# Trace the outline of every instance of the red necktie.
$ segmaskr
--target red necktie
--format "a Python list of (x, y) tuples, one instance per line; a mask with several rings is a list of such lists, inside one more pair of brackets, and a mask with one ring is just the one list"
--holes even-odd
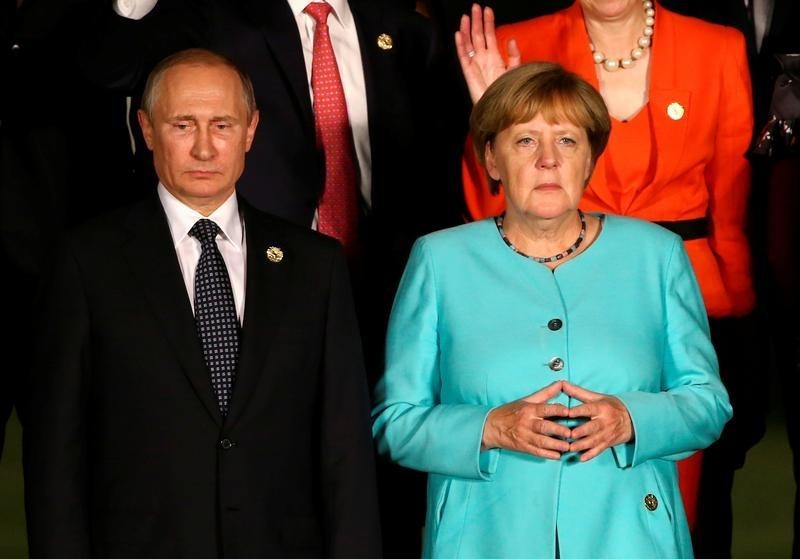
[(330, 38), (327, 20), (332, 8), (329, 4), (321, 2), (311, 2), (304, 11), (316, 20), (316, 26), (314, 35), (311, 80), (317, 140), (324, 153), (325, 163), (325, 185), (318, 209), (318, 230), (340, 240), (348, 254), (353, 255), (357, 252), (358, 198), (356, 187), (356, 166), (351, 132), (343, 88)]

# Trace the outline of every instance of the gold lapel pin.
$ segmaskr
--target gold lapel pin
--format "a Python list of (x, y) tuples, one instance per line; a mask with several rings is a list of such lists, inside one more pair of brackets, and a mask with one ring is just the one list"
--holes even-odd
[(673, 120), (678, 120), (682, 119), (685, 113), (685, 109), (679, 102), (673, 102), (668, 105), (667, 110), (667, 115)]
[(269, 261), (273, 263), (278, 263), (282, 261), (284, 254), (281, 248), (275, 246), (271, 246), (266, 249), (266, 256)]
[(383, 33), (377, 37), (377, 44), (380, 49), (385, 50), (391, 50), (393, 47), (393, 39), (389, 34)]

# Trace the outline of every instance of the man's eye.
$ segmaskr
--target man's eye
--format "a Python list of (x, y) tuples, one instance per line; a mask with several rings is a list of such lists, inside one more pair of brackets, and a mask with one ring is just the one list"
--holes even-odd
[(181, 123), (176, 123), (172, 126), (175, 128), (181, 131), (184, 131), (188, 129), (190, 125), (189, 124)]

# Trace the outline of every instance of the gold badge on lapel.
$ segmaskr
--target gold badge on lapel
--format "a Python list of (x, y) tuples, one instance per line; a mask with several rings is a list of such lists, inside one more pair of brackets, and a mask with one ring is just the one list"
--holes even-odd
[(667, 113), (669, 117), (673, 120), (678, 120), (682, 119), (685, 113), (685, 109), (679, 102), (673, 102), (668, 105), (667, 109)]
[(281, 248), (275, 246), (271, 246), (266, 249), (266, 256), (269, 261), (273, 263), (278, 263), (282, 261), (284, 254)]
[(393, 39), (389, 34), (383, 33), (377, 37), (377, 44), (380, 49), (385, 50), (391, 50), (393, 47)]

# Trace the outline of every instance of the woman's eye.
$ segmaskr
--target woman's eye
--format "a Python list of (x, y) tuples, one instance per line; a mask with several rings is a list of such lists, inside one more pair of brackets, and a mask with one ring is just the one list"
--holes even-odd
[(563, 138), (559, 138), (559, 143), (563, 145), (575, 145), (576, 143), (574, 139), (567, 137), (561, 137)]
[(521, 138), (518, 142), (519, 145), (525, 146), (529, 146), (534, 144), (534, 140), (532, 138), (526, 137), (525, 138)]

